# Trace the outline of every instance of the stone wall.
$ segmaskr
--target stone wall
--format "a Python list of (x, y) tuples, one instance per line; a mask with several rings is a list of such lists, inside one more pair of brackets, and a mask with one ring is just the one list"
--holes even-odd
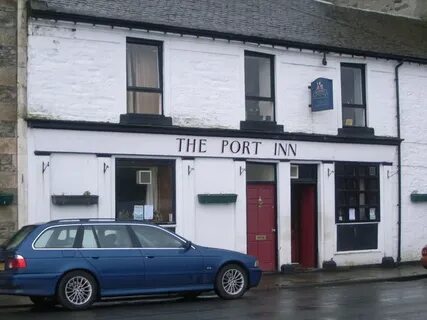
[(17, 8), (17, 0), (0, 0), (0, 193), (11, 193), (15, 196), (12, 205), (4, 205), (0, 204), (0, 243), (10, 236), (17, 228), (17, 137), (16, 133), (17, 117), (17, 63), (17, 38), (16, 34)]
[(356, 8), (365, 9), (387, 13), (405, 16), (418, 18), (427, 19), (427, 0), (330, 0), (328, 1), (338, 5), (351, 6)]

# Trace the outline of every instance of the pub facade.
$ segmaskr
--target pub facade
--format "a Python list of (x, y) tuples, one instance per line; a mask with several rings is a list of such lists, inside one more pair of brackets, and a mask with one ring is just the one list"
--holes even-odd
[[(398, 242), (399, 205), (399, 156), (401, 139), (398, 132), (395, 77), (396, 60), (351, 53), (351, 47), (344, 50), (316, 50), (290, 45), (245, 41), (237, 36), (231, 39), (216, 32), (210, 37), (197, 35), (197, 30), (175, 29), (123, 20), (106, 21), (94, 16), (37, 8), (30, 11), (28, 43), (28, 57), (27, 182), (27, 224), (54, 219), (91, 218), (137, 219), (161, 225), (201, 245), (232, 249), (257, 256), (264, 271), (274, 271), (298, 265), (307, 268), (318, 268), (332, 263), (341, 266), (372, 264), (396, 260), (400, 254)], [(407, 72), (421, 72), (415, 63), (405, 65)]]

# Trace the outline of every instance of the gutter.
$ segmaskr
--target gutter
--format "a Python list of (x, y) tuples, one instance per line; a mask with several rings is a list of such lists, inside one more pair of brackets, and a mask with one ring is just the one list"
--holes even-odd
[[(401, 263), (401, 240), (402, 236), (401, 233), (402, 229), (401, 225), (402, 215), (402, 204), (401, 206), (402, 198), (402, 178), (401, 167), (402, 169), (401, 160), (401, 143), (399, 143), (397, 147), (398, 147), (398, 202), (398, 246), (397, 263)], [(401, 133), (400, 110), (400, 101), (399, 78), (399, 68), (404, 64), (403, 60), (397, 64), (395, 68), (396, 94), (396, 105), (397, 127), (397, 136), (400, 142), (401, 140)]]
[(383, 53), (366, 50), (351, 49), (340, 47), (319, 44), (315, 44), (256, 36), (245, 35), (234, 33), (216, 31), (204, 29), (198, 29), (143, 22), (92, 16), (36, 9), (32, 8), (30, 2), (28, 9), (28, 17), (59, 21), (80, 22), (95, 25), (104, 25), (113, 27), (120, 27), (132, 29), (140, 29), (150, 31), (158, 31), (166, 33), (183, 34), (215, 39), (222, 39), (230, 41), (237, 41), (275, 46), (287, 47), (324, 52), (334, 52), (340, 54), (354, 55), (365, 57), (365, 56), (377, 58), (411, 62), (422, 64), (427, 64), (427, 59), (400, 55)]

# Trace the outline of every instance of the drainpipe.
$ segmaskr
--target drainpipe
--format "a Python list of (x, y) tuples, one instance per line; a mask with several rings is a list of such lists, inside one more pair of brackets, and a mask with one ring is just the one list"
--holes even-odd
[[(402, 174), (401, 173), (401, 143), (399, 140), (398, 149), (398, 244), (397, 263), (401, 263), (401, 230), (402, 210), (401, 201), (402, 197), (401, 196), (402, 192), (401, 181)], [(399, 75), (399, 68), (403, 65), (403, 61), (397, 64), (395, 68), (396, 94), (396, 102), (397, 124), (397, 136), (400, 141), (401, 138), (400, 110)]]

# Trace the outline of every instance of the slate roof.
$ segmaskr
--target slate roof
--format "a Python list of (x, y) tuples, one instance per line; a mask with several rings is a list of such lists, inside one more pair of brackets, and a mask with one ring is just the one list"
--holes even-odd
[(123, 26), (144, 27), (160, 30), (192, 34), (209, 35), (231, 39), (242, 40), (320, 50), (376, 56), (394, 59), (403, 59), (427, 63), (427, 22), (419, 20), (335, 6), (312, 0), (31, 0), (31, 15), (38, 17), (50, 17), (68, 20), (87, 21)]

